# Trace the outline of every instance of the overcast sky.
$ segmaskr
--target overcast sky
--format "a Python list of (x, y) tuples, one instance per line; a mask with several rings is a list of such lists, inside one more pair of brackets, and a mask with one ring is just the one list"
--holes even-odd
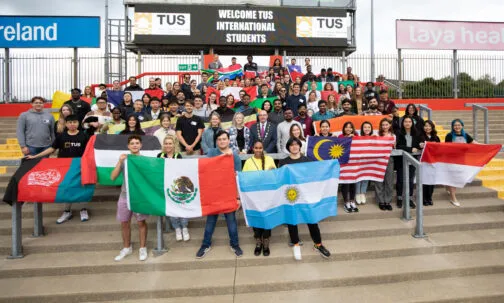
[[(488, 0), (481, 2), (469, 0), (375, 0), (375, 53), (395, 53), (395, 19), (424, 19), (470, 21), (503, 21), (502, 13), (504, 9), (504, 0)], [(84, 15), (104, 17), (104, 0), (0, 0), (1, 15)], [(370, 49), (370, 0), (357, 0), (357, 49), (359, 53), (369, 53)], [(111, 18), (123, 18), (123, 9), (122, 0), (109, 0)]]

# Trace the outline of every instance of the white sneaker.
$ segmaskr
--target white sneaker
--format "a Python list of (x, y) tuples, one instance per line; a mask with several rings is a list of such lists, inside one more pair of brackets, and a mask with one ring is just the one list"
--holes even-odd
[(355, 209), (356, 207), (357, 209), (356, 203), (353, 201), (351, 202), (350, 203), (351, 208)]
[(73, 216), (71, 211), (64, 211), (62, 215), (58, 218), (56, 222), (57, 224), (61, 224), (71, 219), (72, 219)]
[(114, 260), (116, 261), (120, 261), (126, 257), (127, 256), (132, 254), (132, 246), (129, 246), (131, 247), (121, 249), (120, 254), (116, 256)]
[(80, 212), (81, 223), (82, 222), (84, 222), (89, 220), (89, 216), (87, 210), (88, 209), (82, 209)]
[(366, 202), (366, 194), (361, 194), (361, 204), (366, 204), (367, 200)]
[(356, 194), (355, 197), (356, 202), (359, 206), (361, 203), (361, 194)]
[(299, 245), (294, 245), (293, 248), (294, 259), (298, 261), (302, 260), (301, 249)]
[(176, 228), (175, 231), (176, 242), (177, 241), (181, 241), (183, 240), (182, 231), (180, 228)]
[(185, 241), (189, 241), (190, 240), (190, 236), (188, 230), (188, 228), (183, 228), (182, 231), (183, 240)]
[(143, 247), (139, 249), (139, 259), (140, 261), (144, 261), (147, 260), (148, 256), (147, 248), (145, 247)]
[(460, 207), (461, 205), (458, 201), (454, 201), (450, 200), (451, 204), (457, 207)]

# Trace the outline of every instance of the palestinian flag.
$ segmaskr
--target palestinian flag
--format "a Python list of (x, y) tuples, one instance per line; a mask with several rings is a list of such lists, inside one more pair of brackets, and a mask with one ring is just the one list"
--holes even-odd
[(215, 70), (209, 69), (204, 69), (200, 70), (201, 73), (205, 72), (210, 75), (207, 82), (210, 83), (214, 80), (213, 74), (216, 70), (219, 73), (219, 79), (217, 80), (222, 80), (223, 82), (226, 78), (227, 79), (233, 80), (239, 77), (243, 76), (243, 70), (241, 66), (242, 65), (237, 64), (226, 68), (222, 68)]
[(39, 158), (30, 160), (23, 160), (20, 166), (11, 179), (6, 190), (3, 201), (11, 204), (17, 202), (41, 202), (58, 203), (81, 202), (87, 202), (91, 200), (94, 193), (95, 185), (81, 185), (81, 158)]
[(131, 211), (147, 215), (192, 218), (216, 214), (228, 213), (237, 210), (237, 189), (233, 156), (222, 156), (210, 158), (192, 159), (168, 159), (129, 155), (127, 159), (125, 167), (128, 207)]
[[(110, 177), (112, 171), (115, 167), (121, 154), (129, 154), (127, 143), (128, 135), (104, 135), (100, 134), (92, 137), (88, 143), (82, 159), (82, 184), (97, 184), (112, 186), (122, 185), (123, 179), (121, 174), (116, 180), (112, 181)], [(141, 154), (150, 157), (156, 157), (162, 148), (156, 136), (142, 136), (142, 145)]]
[[(146, 133), (144, 134), (148, 135), (152, 136), (156, 130), (160, 129), (160, 123), (159, 119), (156, 119), (156, 120), (144, 122), (141, 122), (141, 129)], [(123, 123), (124, 124), (110, 125), (107, 132), (109, 134), (118, 134), (125, 129), (125, 124)]]

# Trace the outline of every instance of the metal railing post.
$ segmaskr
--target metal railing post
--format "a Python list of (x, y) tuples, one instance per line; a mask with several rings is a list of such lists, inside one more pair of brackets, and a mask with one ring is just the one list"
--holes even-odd
[(11, 255), (7, 257), (11, 259), (24, 258), (23, 252), (22, 241), (22, 207), (23, 203), (13, 202), (12, 209), (12, 240)]
[(74, 48), (73, 51), (73, 57), (72, 61), (73, 65), (73, 86), (74, 88), (78, 88), (79, 86), (79, 63), (78, 52), (78, 48)]
[(157, 233), (157, 243), (156, 247), (153, 251), (154, 256), (159, 256), (167, 252), (164, 241), (163, 232), (163, 218), (164, 217), (160, 216), (157, 219), (156, 231)]
[(403, 181), (403, 192), (402, 197), (403, 215), (402, 219), (406, 221), (408, 221), (412, 220), (411, 218), (410, 211), (409, 196), (410, 190), (414, 190), (409, 188), (409, 165), (407, 155), (406, 157), (407, 152), (402, 151)]
[[(482, 112), (483, 110), (484, 118), (484, 142), (485, 144), (489, 144), (489, 131), (488, 112), (488, 108), (485, 107), (481, 105), (475, 104), (465, 104), (466, 108), (468, 106), (472, 106), (473, 120), (473, 136), (474, 140), (479, 142), (478, 139), (478, 126), (477, 111), (481, 110)], [(494, 105), (498, 107), (498, 104)]]
[(432, 120), (432, 109), (428, 107), (421, 104), (419, 106), (420, 111), (419, 109), (419, 114), (421, 118), (423, 118), (422, 114), (423, 112), (427, 112), (427, 116), (429, 120)]
[(34, 203), (34, 228), (33, 237), (41, 237), (45, 235), (44, 231), (43, 220), (43, 210), (42, 212), (43, 204), (41, 203)]
[(11, 88), (10, 67), (10, 50), (9, 48), (5, 48), (4, 69), (4, 81), (5, 79), (4, 86), (4, 99), (5, 103), (7, 103), (11, 101)]
[(399, 85), (398, 94), (399, 99), (402, 99), (403, 97), (402, 83), (403, 81), (403, 70), (402, 65), (403, 61), (402, 57), (402, 53), (401, 49), (398, 49), (398, 87)]
[(425, 236), (423, 228), (423, 182), (421, 174), (421, 165), (417, 165), (415, 174), (416, 178), (416, 223), (415, 232), (412, 237), (419, 238), (424, 238)]

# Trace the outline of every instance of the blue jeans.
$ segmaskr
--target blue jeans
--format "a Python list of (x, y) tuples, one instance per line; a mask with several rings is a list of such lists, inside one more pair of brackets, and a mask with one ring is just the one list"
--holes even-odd
[(173, 228), (175, 229), (180, 228), (180, 229), (185, 228), (187, 227), (188, 223), (188, 219), (186, 218), (184, 218), (170, 217), (170, 221)]
[[(224, 214), (226, 220), (230, 242), (230, 246), (233, 247), (239, 246), (238, 232), (236, 219), (235, 212), (234, 212)], [(212, 237), (219, 215), (211, 215), (207, 217), (205, 228), (204, 237), (202, 245), (204, 247), (211, 247), (211, 241)]]
[(356, 194), (365, 194), (367, 191), (368, 186), (369, 182), (369, 180), (365, 180), (356, 183)]
[(32, 155), (36, 155), (42, 152), (52, 146), (41, 147), (37, 147), (27, 146), (29, 145), (25, 146), (29, 149), (29, 154)]

